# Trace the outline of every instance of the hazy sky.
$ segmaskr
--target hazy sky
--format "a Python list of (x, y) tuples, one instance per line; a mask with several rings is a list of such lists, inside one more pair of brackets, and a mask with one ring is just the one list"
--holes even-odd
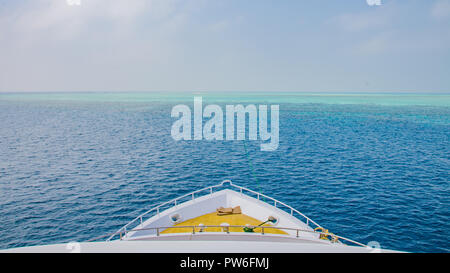
[(399, 92), (450, 92), (450, 0), (381, 0), (381, 6), (369, 6), (365, 0), (271, 0), (80, 0), (82, 5), (68, 5), (78, 0), (0, 0), (0, 92), (25, 91), (245, 91), (363, 92), (368, 91)]

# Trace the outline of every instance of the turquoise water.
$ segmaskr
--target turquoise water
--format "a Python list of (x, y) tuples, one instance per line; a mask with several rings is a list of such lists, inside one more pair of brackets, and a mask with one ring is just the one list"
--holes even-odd
[(115, 230), (153, 205), (205, 186), (216, 184), (225, 179), (231, 179), (236, 184), (259, 190), (296, 208), (332, 232), (361, 242), (378, 241), (382, 247), (408, 251), (424, 252), (449, 251), (450, 219), (449, 205), (450, 149), (450, 95), (396, 94), (329, 94), (323, 95), (287, 93), (199, 93), (194, 94), (203, 96), (204, 103), (280, 104), (280, 145), (276, 152), (261, 152), (259, 142), (247, 141), (248, 159), (242, 141), (173, 141), (169, 131), (174, 120), (169, 116), (173, 106), (181, 102), (192, 106), (194, 93), (136, 93), (0, 94), (0, 248), (86, 240)]
[(254, 92), (250, 93), (236, 92), (216, 92), (212, 93), (204, 92), (152, 92), (146, 93), (142, 92), (114, 93), (104, 93), (100, 92), (90, 93), (6, 93), (0, 94), (3, 101), (22, 101), (60, 102), (66, 101), (75, 102), (115, 102), (119, 103), (132, 102), (139, 103), (161, 101), (188, 101), (192, 100), (193, 96), (201, 96), (206, 100), (213, 102), (227, 102), (274, 103), (296, 103), (301, 104), (310, 103), (333, 104), (360, 104), (379, 105), (404, 106), (408, 105), (437, 106), (450, 107), (450, 94), (436, 94), (432, 95), (418, 94), (357, 94), (353, 93), (339, 94), (331, 93), (325, 94), (282, 92), (271, 93), (269, 92), (260, 93)]

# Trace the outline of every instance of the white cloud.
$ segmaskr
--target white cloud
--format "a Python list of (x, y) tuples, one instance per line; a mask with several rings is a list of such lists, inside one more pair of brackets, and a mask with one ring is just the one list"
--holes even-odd
[(230, 25), (231, 24), (229, 20), (224, 20), (213, 23), (209, 27), (209, 29), (214, 32), (217, 32), (222, 31), (228, 28)]
[(374, 36), (360, 44), (358, 48), (361, 53), (368, 53), (370, 54), (381, 53), (387, 50), (388, 49), (392, 49), (393, 43), (392, 38), (393, 40), (393, 36), (392, 33), (388, 32), (384, 32)]
[(2, 25), (17, 35), (38, 36), (42, 32), (53, 35), (66, 37), (75, 36), (92, 29), (96, 29), (98, 21), (108, 24), (108, 31), (120, 30), (125, 27), (132, 27), (134, 21), (138, 20), (141, 16), (146, 15), (151, 20), (162, 20), (170, 16), (175, 10), (175, 3), (179, 0), (135, 0), (131, 1), (125, 0), (85, 0), (81, 1), (81, 5), (68, 5), (65, 0), (35, 0), (22, 3), (5, 11), (5, 13), (0, 14), (2, 21)]
[(431, 15), (435, 18), (440, 19), (445, 18), (450, 16), (450, 0), (437, 0), (433, 5), (431, 9)]
[(367, 12), (351, 13), (342, 14), (331, 19), (330, 23), (336, 25), (344, 31), (355, 32), (370, 30), (379, 28), (388, 25), (390, 22), (392, 17), (392, 13), (390, 9), (385, 10), (378, 8), (375, 10)]
[(80, 6), (69, 6), (65, 0), (30, 0), (11, 5), (6, 5), (0, 12), (0, 91), (11, 90), (79, 90), (83, 91), (113, 89), (138, 89), (138, 86), (146, 86), (152, 80), (150, 76), (144, 75), (158, 72), (176, 50), (178, 33), (186, 28), (192, 7), (196, 2), (189, 4), (174, 0), (82, 0)]
[(238, 17), (233, 17), (235, 18), (221, 20), (211, 24), (208, 26), (209, 30), (213, 31), (214, 32), (220, 32), (225, 30), (229, 28), (239, 24), (243, 22), (243, 16), (236, 16)]

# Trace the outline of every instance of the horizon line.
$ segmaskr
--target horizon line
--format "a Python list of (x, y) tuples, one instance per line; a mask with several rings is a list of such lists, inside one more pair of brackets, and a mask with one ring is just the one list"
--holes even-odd
[(299, 93), (311, 95), (330, 94), (356, 94), (383, 94), (390, 95), (407, 94), (430, 95), (450, 95), (450, 91), (433, 91), (429, 92), (423, 91), (292, 91), (270, 90), (221, 90), (173, 90), (169, 91), (165, 90), (110, 90), (76, 91), (36, 91), (38, 90), (26, 91), (21, 90), (19, 91), (1, 91), (0, 89), (0, 94), (51, 94), (78, 93), (82, 94), (91, 93), (270, 93), (274, 94), (279, 93), (279, 94), (286, 93)]

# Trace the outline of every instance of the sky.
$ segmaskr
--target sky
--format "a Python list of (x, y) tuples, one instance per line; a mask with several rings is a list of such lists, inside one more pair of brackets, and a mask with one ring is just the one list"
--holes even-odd
[(375, 0), (115, 0), (0, 0), (0, 92), (127, 91), (281, 91), (320, 92), (393, 92), (450, 93), (450, 0), (381, 0), (381, 5), (368, 5)]

